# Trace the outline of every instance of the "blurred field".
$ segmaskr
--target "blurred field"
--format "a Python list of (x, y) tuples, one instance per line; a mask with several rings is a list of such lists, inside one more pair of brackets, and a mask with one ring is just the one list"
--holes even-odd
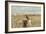
[[(22, 20), (27, 18), (25, 18), (25, 15), (15, 15), (17, 16), (12, 15), (11, 18), (12, 16), (11, 20), (12, 24), (11, 22), (12, 26), (10, 27), (14, 28), (18, 28), (23, 27), (23, 24)], [(31, 21), (31, 23), (29, 23), (29, 26), (26, 27), (40, 27), (41, 25), (40, 26), (41, 22), (41, 15), (27, 15)], [(31, 24), (32, 25), (30, 25), (30, 24)]]

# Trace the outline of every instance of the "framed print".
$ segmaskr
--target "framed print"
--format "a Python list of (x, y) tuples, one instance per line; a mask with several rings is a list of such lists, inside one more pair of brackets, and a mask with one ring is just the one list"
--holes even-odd
[(41, 2), (30, 2), (18, 1), (5, 1), (5, 32), (8, 33), (8, 32), (11, 33), (15, 32), (13, 33), (18, 32), (30, 32), (41, 31), (45, 31), (45, 3)]

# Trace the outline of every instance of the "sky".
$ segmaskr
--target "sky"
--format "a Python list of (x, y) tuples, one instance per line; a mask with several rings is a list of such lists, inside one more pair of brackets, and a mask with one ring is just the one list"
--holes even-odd
[(12, 14), (18, 13), (19, 14), (33, 14), (31, 13), (36, 14), (40, 14), (41, 12), (41, 7), (31, 6), (12, 6), (11, 11), (12, 9)]

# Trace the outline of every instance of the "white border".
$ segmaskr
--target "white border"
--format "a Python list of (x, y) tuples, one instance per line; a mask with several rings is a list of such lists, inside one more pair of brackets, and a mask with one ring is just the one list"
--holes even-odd
[[(9, 11), (8, 16), (9, 19), (8, 24), (8, 30), (9, 32), (14, 31), (21, 31), (32, 30), (42, 30), (43, 28), (43, 5), (39, 4), (32, 4), (20, 3), (10, 3), (9, 1), (8, 6), (8, 13)], [(41, 7), (41, 27), (35, 27), (23, 28), (11, 28), (11, 7), (12, 5), (17, 6), (36, 6)]]

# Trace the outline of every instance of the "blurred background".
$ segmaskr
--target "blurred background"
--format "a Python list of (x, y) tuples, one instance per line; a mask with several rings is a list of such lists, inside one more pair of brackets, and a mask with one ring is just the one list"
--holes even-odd
[[(5, 9), (4, 9), (5, 8), (5, 0), (0, 0), (0, 34), (5, 34)], [(42, 31), (42, 32), (7, 33), (7, 34), (45, 34), (46, 33), (46, 25), (45, 25), (45, 31)], [(44, 2), (45, 3), (45, 14), (46, 14), (46, 0), (13, 0), (14, 1)], [(45, 16), (46, 17), (46, 16)], [(45, 18), (46, 19), (46, 18)], [(45, 24), (46, 24), (46, 23)]]

